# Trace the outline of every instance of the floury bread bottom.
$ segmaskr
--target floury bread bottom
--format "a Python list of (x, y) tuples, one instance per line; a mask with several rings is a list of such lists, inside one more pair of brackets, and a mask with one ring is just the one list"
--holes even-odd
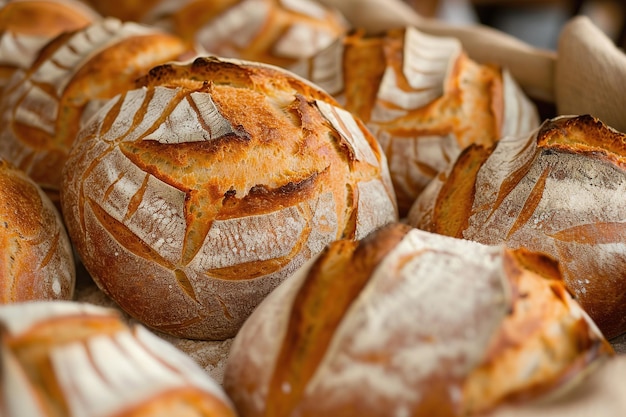
[(339, 415), (344, 416), (462, 416), (482, 415), (493, 411), (503, 404), (530, 401), (554, 392), (574, 382), (597, 362), (611, 355), (612, 349), (591, 320), (566, 291), (555, 263), (546, 257), (523, 250), (512, 250), (429, 233), (400, 224), (393, 224), (378, 230), (360, 242), (336, 241), (266, 298), (244, 325), (234, 340), (225, 374), (224, 386), (242, 417)]

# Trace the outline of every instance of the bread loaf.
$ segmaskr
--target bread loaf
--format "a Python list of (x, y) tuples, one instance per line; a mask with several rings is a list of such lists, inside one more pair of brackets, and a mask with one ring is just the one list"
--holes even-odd
[(0, 5), (0, 92), (16, 69), (25, 69), (29, 68), (42, 47), (52, 39), (63, 32), (80, 29), (98, 20), (100, 16), (93, 10), (82, 2), (75, 0), (1, 0)]
[(125, 90), (134, 86), (135, 79), (146, 72), (153, 66), (183, 56), (189, 51), (184, 43), (178, 38), (155, 29), (131, 23), (123, 23), (115, 19), (105, 19), (96, 22), (79, 31), (60, 35), (44, 48), (38, 58), (28, 70), (14, 77), (10, 85), (6, 85), (4, 98), (0, 104), (0, 118), (4, 127), (0, 133), (0, 155), (26, 172), (49, 194), (53, 201), (57, 201), (61, 178), (61, 170), (74, 139), (82, 123), (106, 100)]
[(493, 149), (474, 146), (467, 149), (447, 172), (437, 177), (415, 203), (408, 221), (421, 229), (489, 244), (502, 244), (516, 248), (523, 247), (548, 254), (559, 261), (567, 286), (609, 339), (626, 331), (626, 257), (626, 136), (610, 128), (591, 116), (563, 116), (546, 122), (532, 134), (504, 139)]
[(6, 417), (42, 416), (95, 417), (151, 417), (166, 416), (189, 417), (223, 417), (236, 415), (231, 402), (220, 387), (199, 368), (191, 359), (141, 326), (129, 327), (122, 323), (114, 311), (83, 303), (57, 301), (24, 303), (0, 307), (2, 381), (0, 403), (0, 412)]
[(393, 415), (428, 416), (463, 416), (482, 415), (497, 408), (500, 404), (539, 397), (571, 382), (592, 363), (610, 354), (612, 350), (590, 319), (566, 291), (554, 262), (548, 258), (523, 250), (512, 250), (429, 233), (399, 223), (380, 229), (359, 242), (337, 241), (270, 294), (250, 317), (235, 338), (224, 378), (224, 386), (241, 416), (370, 416)]
[(65, 166), (62, 193), (62, 206), (69, 233), (85, 266), (98, 285), (128, 313), (149, 326), (180, 337), (204, 339), (225, 339), (233, 336), (250, 312), (268, 293), (328, 243), (339, 238), (358, 239), (380, 226), (398, 219), (385, 158), (376, 141), (363, 125), (315, 86), (279, 68), (257, 63), (200, 57), (191, 63), (159, 66), (138, 82), (142, 86), (114, 98), (85, 126)]
[(0, 158), (0, 304), (4, 304), (32, 300), (48, 300), (71, 299), (74, 293), (75, 281), (75, 267), (72, 249), (59, 212), (37, 184), (22, 171)]
[(405, 215), (416, 198), (431, 179), (457, 157), (461, 150), (473, 143), (489, 146), (503, 136), (530, 132), (539, 125), (536, 108), (519, 88), (506, 69), (476, 63), (465, 54), (459, 41), (454, 38), (428, 35), (410, 27), (388, 31), (380, 35), (366, 36), (358, 31), (344, 37), (313, 57), (289, 68), (318, 84), (332, 95), (348, 110), (362, 119), (378, 140), (386, 153), (399, 205), (401, 216)]

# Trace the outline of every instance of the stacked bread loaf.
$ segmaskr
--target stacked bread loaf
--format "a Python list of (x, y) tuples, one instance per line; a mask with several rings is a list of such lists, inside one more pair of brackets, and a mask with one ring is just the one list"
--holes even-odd
[(503, 136), (530, 132), (539, 125), (536, 108), (517, 85), (506, 69), (477, 63), (469, 58), (456, 38), (427, 35), (411, 27), (388, 31), (383, 34), (366, 36), (361, 32), (355, 32), (342, 38), (311, 58), (289, 68), (320, 85), (336, 98), (345, 108), (363, 120), (383, 147), (388, 160), (401, 214), (405, 215), (416, 198), (432, 178), (458, 156), (462, 149), (473, 143), (489, 146)]

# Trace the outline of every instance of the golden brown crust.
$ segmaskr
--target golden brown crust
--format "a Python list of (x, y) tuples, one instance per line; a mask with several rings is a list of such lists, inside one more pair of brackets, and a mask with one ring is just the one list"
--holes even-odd
[[(395, 225), (381, 228), (376, 239), (366, 237), (358, 243), (353, 241), (342, 241), (327, 248), (319, 257), (315, 265), (310, 269), (306, 282), (300, 287), (293, 304), (291, 316), (277, 361), (282, 366), (276, 367), (269, 389), (266, 415), (289, 415), (290, 410), (294, 409), (304, 394), (304, 390), (325, 354), (335, 331), (355, 298), (363, 289), (375, 269), (391, 248), (400, 241), (411, 228)], [(350, 270), (350, 279), (346, 279), (347, 270)], [(325, 320), (319, 320), (319, 315), (324, 315)], [(291, 389), (284, 391), (285, 384)]]
[[(574, 380), (595, 361), (612, 354), (612, 348), (566, 291), (554, 261), (540, 254), (487, 246), (412, 229), (396, 223), (378, 230), (357, 244), (343, 241), (335, 242), (313, 262), (300, 269), (295, 279), (284, 284), (257, 309), (235, 339), (223, 386), (245, 416), (285, 415), (318, 415), (373, 416), (398, 413), (410, 415), (483, 415), (506, 403), (544, 396)], [(260, 366), (271, 368), (246, 373)]]
[(135, 417), (143, 416), (160, 417), (171, 415), (190, 417), (232, 417), (237, 414), (221, 388), (184, 354), (141, 327), (126, 325), (116, 311), (85, 303), (69, 302), (39, 302), (0, 307), (0, 322), (2, 330), (0, 355), (3, 365), (3, 383), (11, 385), (11, 395), (3, 399), (3, 410), (8, 410), (7, 417), (22, 415), (63, 415)]
[(92, 22), (97, 15), (94, 11), (89, 14), (87, 6), (76, 7), (81, 4), (73, 1), (26, 0), (7, 2), (0, 10), (0, 32), (9, 31), (27, 35), (46, 36), (51, 39), (61, 32), (74, 30), (85, 26)]
[[(432, 184), (425, 196), (417, 201), (410, 215), (410, 223), (422, 228), (490, 244), (505, 243), (509, 246), (543, 252), (559, 261), (567, 286), (609, 339), (626, 331), (624, 261), (623, 257), (626, 180), (626, 136), (610, 128), (589, 115), (562, 117), (547, 121), (536, 131), (526, 137), (510, 138), (482, 155), (458, 159), (451, 173), (461, 172), (473, 163), (476, 168), (471, 176), (443, 176)], [(454, 195), (453, 191), (459, 188), (476, 190), (473, 195)], [(452, 213), (441, 211), (439, 207), (449, 207)]]
[(65, 33), (56, 38), (45, 47), (38, 58), (28, 70), (6, 89), (0, 112), (7, 127), (2, 133), (1, 154), (27, 173), (57, 202), (61, 178), (60, 174), (70, 148), (81, 126), (102, 102), (132, 87), (136, 78), (155, 65), (184, 55), (189, 51), (182, 40), (174, 36), (134, 24), (124, 24), (114, 19), (104, 19), (79, 30)]
[(74, 0), (20, 0), (18, 1), (3, 2), (0, 8), (0, 88), (6, 84), (13, 73), (19, 69), (26, 70), (36, 58), (41, 48), (58, 35), (64, 32), (80, 29), (99, 19), (98, 14), (84, 3)]
[(324, 248), (328, 242), (341, 238), (356, 239), (397, 218), (393, 193), (381, 149), (365, 127), (314, 85), (279, 68), (258, 63), (209, 57), (184, 64), (166, 64), (153, 69), (138, 81), (138, 87), (110, 101), (83, 132), (65, 169), (63, 211), (75, 244), (88, 269), (100, 287), (126, 311), (144, 323), (174, 335), (192, 338), (224, 339), (232, 336), (257, 303), (301, 264)]
[(349, 34), (309, 60), (294, 66), (292, 70), (320, 84), (338, 99), (346, 108), (364, 121), (381, 144), (387, 157), (402, 216), (407, 214), (410, 207), (429, 181), (450, 164), (464, 148), (472, 144), (489, 147), (504, 135), (526, 133), (538, 125), (536, 110), (519, 89), (505, 70), (489, 65), (479, 65), (466, 55), (457, 39), (425, 35), (413, 28), (398, 28), (372, 37), (359, 31)]
[(580, 154), (599, 159), (605, 160), (626, 170), (626, 135), (608, 127), (600, 120), (590, 115), (583, 115), (579, 117), (555, 119), (543, 124), (537, 135), (537, 147), (544, 149), (549, 149)]
[[(422, 229), (453, 237), (462, 238), (462, 232), (467, 226), (467, 218), (466, 213), (471, 210), (476, 192), (475, 185), (475, 180), (483, 161), (489, 156), (489, 148), (474, 145), (467, 148), (460, 154), (449, 174), (440, 173), (441, 178), (446, 177), (434, 208), (432, 218), (434, 223), (418, 225)], [(444, 222), (439, 220), (443, 218), (448, 219)]]
[(74, 259), (69, 240), (60, 215), (49, 199), (37, 185), (24, 173), (0, 158), (0, 245), (2, 249), (0, 255), (0, 304), (35, 300), (58, 299), (71, 299), (74, 291), (75, 279)]
[[(613, 350), (607, 341), (600, 337), (589, 337), (597, 331), (594, 325), (585, 317), (572, 313), (571, 299), (562, 280), (562, 276), (555, 261), (541, 254), (529, 252), (525, 248), (506, 252), (504, 264), (511, 287), (512, 298), (511, 311), (495, 334), (487, 350), (484, 363), (470, 374), (464, 388), (467, 415), (485, 413), (502, 401), (519, 403), (533, 399), (569, 382), (600, 356), (612, 355)], [(568, 333), (570, 338), (569, 343), (563, 343), (559, 336)], [(529, 361), (530, 352), (535, 352), (534, 358)]]
[(140, 22), (146, 11), (163, 0), (130, 0), (118, 1), (96, 0), (85, 0), (85, 3), (90, 5), (103, 16), (114, 17), (124, 21)]
[(308, 57), (325, 47), (347, 30), (348, 25), (339, 12), (320, 3), (300, 0), (227, 0), (211, 1), (193, 0), (182, 3), (174, 1), (161, 3), (155, 7), (148, 8), (141, 21), (151, 25), (164, 28), (181, 37), (191, 45), (199, 45), (205, 50), (218, 56), (237, 58), (283, 66), (293, 64), (296, 60)]

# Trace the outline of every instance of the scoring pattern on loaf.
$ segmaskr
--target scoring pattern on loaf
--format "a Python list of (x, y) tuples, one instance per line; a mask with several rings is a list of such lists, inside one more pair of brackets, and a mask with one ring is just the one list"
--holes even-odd
[(0, 2), (0, 92), (17, 69), (27, 70), (36, 58), (40, 50), (55, 37), (66, 31), (76, 30), (86, 26), (100, 18), (98, 14), (83, 2), (75, 0), (29, 0), (11, 1), (5, 0)]
[(67, 33), (55, 39), (43, 49), (41, 54), (31, 67), (15, 75), (6, 87), (0, 109), (0, 116), (5, 127), (0, 134), (0, 154), (26, 172), (48, 192), (53, 201), (57, 201), (61, 178), (61, 171), (74, 140), (80, 128), (103, 103), (120, 92), (133, 87), (135, 78), (153, 66), (184, 55), (188, 51), (182, 40), (155, 29), (129, 22), (123, 23), (115, 19), (107, 18), (95, 22), (78, 31)]
[(357, 239), (398, 218), (385, 157), (371, 134), (345, 110), (338, 108), (330, 97), (290, 73), (267, 65), (214, 58), (198, 58), (192, 63), (160, 66), (139, 82), (145, 86), (125, 93), (108, 102), (84, 129), (65, 169), (62, 201), (69, 231), (84, 263), (100, 287), (132, 315), (151, 326), (174, 334), (194, 338), (224, 339), (233, 335), (258, 302), (305, 261), (322, 250), (326, 244), (340, 238)]
[(303, 58), (311, 56), (326, 47), (338, 37), (347, 31), (348, 25), (338, 11), (311, 0), (240, 0), (236, 1), (190, 0), (183, 2), (175, 0), (167, 0), (146, 11), (141, 21), (167, 30), (177, 34), (189, 42), (197, 43), (211, 53), (219, 56), (238, 58), (285, 66)]
[(235, 412), (231, 403), (222, 390), (192, 359), (139, 325), (130, 328), (123, 323), (115, 311), (84, 303), (56, 302), (37, 302), (0, 307), (0, 321), (3, 326), (1, 342), (2, 390), (0, 409), (6, 417), (32, 416), (43, 417), (58, 415), (84, 417), (181, 415), (190, 416), (234, 416)]
[(295, 64), (290, 69), (318, 84), (336, 98), (347, 109), (360, 117), (380, 142), (388, 159), (401, 214), (406, 214), (411, 205), (430, 180), (456, 158), (463, 149), (472, 143), (489, 145), (504, 136), (529, 132), (538, 126), (538, 117), (535, 107), (520, 89), (507, 71), (476, 63), (466, 56), (458, 39), (428, 35), (408, 26), (402, 30), (393, 30), (378, 36), (366, 36), (358, 32), (345, 36), (311, 58)]
[(562, 265), (567, 286), (609, 338), (626, 331), (626, 276), (624, 272), (626, 264), (626, 172), (624, 168), (626, 141), (624, 135), (609, 128), (590, 116), (569, 116), (547, 121), (531, 135), (505, 138), (494, 149), (470, 148), (445, 175), (439, 176), (416, 202), (409, 216), (409, 222), (422, 229), (491, 244), (505, 243), (512, 247), (524, 247), (551, 255)]
[(577, 380), (576, 375), (597, 359), (611, 354), (612, 350), (592, 321), (565, 291), (556, 263), (545, 257), (525, 251), (515, 251), (429, 233), (398, 224), (380, 228), (360, 242), (337, 241), (333, 243), (315, 259), (302, 266), (291, 279), (280, 286), (262, 302), (235, 337), (225, 373), (224, 386), (243, 417), (323, 415), (364, 416), (395, 415), (430, 416), (484, 415), (504, 402), (536, 397)]

